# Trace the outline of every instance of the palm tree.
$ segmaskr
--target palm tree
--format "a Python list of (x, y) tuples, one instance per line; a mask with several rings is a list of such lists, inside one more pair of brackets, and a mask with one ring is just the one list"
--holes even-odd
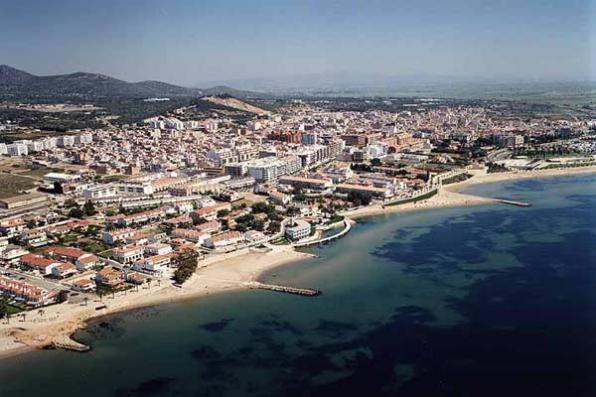
[(88, 297), (84, 297), (83, 301), (84, 299), (84, 305), (87, 306), (88, 304), (89, 297), (88, 299)]
[(44, 316), (45, 312), (45, 310), (43, 309), (39, 309), (38, 312), (39, 316), (42, 317)]

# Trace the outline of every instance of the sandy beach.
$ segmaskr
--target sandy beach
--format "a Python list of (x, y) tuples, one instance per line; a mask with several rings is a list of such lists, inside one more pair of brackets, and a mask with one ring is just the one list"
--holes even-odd
[[(263, 272), (281, 265), (310, 258), (310, 254), (299, 252), (288, 246), (272, 246), (264, 250), (246, 249), (220, 255), (201, 261), (197, 272), (180, 289), (164, 282), (160, 284), (154, 281), (150, 288), (145, 287), (135, 291), (122, 292), (115, 295), (77, 305), (65, 303), (44, 308), (45, 312), (41, 314), (36, 310), (27, 313), (26, 318), (16, 317), (11, 319), (9, 324), (4, 320), (0, 321), (0, 358), (13, 356), (34, 348), (42, 348), (58, 344), (74, 348), (83, 347), (70, 339), (70, 335), (85, 326), (88, 320), (113, 313), (208, 295), (247, 287), (245, 283), (256, 280)], [(342, 214), (353, 219), (384, 214), (440, 208), (495, 204), (495, 200), (461, 193), (464, 188), (472, 185), (530, 178), (536, 178), (596, 173), (596, 167), (488, 174), (483, 171), (472, 171), (474, 176), (466, 181), (446, 186), (435, 196), (420, 202), (385, 207), (375, 205)]]
[(79, 345), (68, 337), (86, 325), (86, 321), (101, 316), (138, 308), (179, 301), (246, 287), (245, 282), (257, 280), (258, 276), (269, 269), (285, 264), (310, 258), (310, 254), (299, 252), (288, 246), (275, 246), (266, 250), (241, 250), (209, 258), (199, 263), (201, 267), (180, 289), (169, 284), (153, 282), (150, 288), (139, 288), (138, 293), (133, 290), (118, 293), (113, 297), (107, 296), (100, 300), (89, 301), (86, 306), (82, 304), (76, 305), (65, 303), (44, 308), (45, 312), (42, 316), (35, 310), (29, 313), (25, 319), (14, 317), (7, 324), (5, 319), (0, 322), (0, 358), (4, 358), (25, 352), (33, 348), (42, 348), (58, 344), (75, 348)]
[(440, 192), (428, 199), (417, 202), (408, 203), (400, 205), (390, 206), (373, 205), (342, 213), (343, 215), (353, 219), (394, 213), (442, 208), (485, 205), (495, 204), (496, 200), (489, 198), (462, 193), (460, 192), (470, 186), (474, 185), (528, 179), (555, 177), (596, 173), (596, 166), (589, 167), (558, 169), (554, 169), (534, 171), (517, 171), (487, 174), (484, 170), (472, 170), (468, 172), (474, 176), (464, 181), (444, 186)]

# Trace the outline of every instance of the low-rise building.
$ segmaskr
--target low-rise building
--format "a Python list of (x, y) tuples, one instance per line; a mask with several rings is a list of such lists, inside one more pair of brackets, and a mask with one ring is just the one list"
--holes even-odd
[(19, 218), (15, 219), (12, 219), (4, 221), (0, 223), (0, 234), (5, 236), (12, 237), (23, 231), (28, 227), (25, 221)]
[(171, 254), (157, 255), (145, 258), (134, 263), (133, 268), (135, 270), (152, 274), (158, 275), (162, 275), (169, 266), (170, 265), (173, 254), (169, 253)]
[(56, 300), (57, 295), (56, 291), (51, 291), (28, 283), (3, 276), (0, 276), (0, 291), (3, 295), (30, 305), (38, 305), (51, 303)]
[(204, 241), (203, 245), (207, 247), (216, 249), (225, 247), (237, 244), (243, 241), (244, 239), (243, 235), (237, 231), (229, 231), (209, 238)]
[(172, 231), (172, 236), (175, 237), (201, 244), (211, 236), (209, 233), (193, 229), (189, 229), (177, 228)]
[(125, 229), (116, 229), (111, 231), (107, 231), (103, 232), (102, 237), (103, 241), (108, 244), (113, 245), (120, 241), (124, 241), (127, 238), (134, 235), (137, 231), (133, 229), (127, 228)]
[(285, 230), (285, 234), (290, 240), (295, 241), (302, 239), (309, 236), (311, 232), (311, 224), (301, 219), (293, 220), (293, 224), (289, 226), (286, 226)]
[(0, 208), (9, 209), (14, 209), (31, 206), (42, 206), (48, 204), (49, 200), (47, 196), (40, 193), (35, 192), (33, 193), (24, 194), (2, 199), (0, 199)]
[(143, 247), (139, 246), (125, 246), (123, 247), (119, 247), (112, 250), (112, 258), (120, 263), (124, 264), (133, 263), (139, 260), (143, 257)]
[(120, 270), (113, 267), (106, 267), (97, 273), (95, 277), (95, 282), (99, 285), (115, 288), (121, 285), (124, 281), (124, 277), (125, 277), (124, 273)]
[(20, 259), (20, 263), (30, 269), (34, 271), (38, 271), (42, 275), (48, 275), (52, 274), (52, 269), (63, 264), (62, 262), (51, 259), (35, 254), (28, 253), (30, 254), (23, 255)]
[(391, 190), (384, 188), (379, 188), (371, 186), (354, 184), (338, 184), (336, 187), (336, 192), (341, 193), (351, 193), (349, 192), (358, 193), (369, 194), (375, 197), (380, 198), (387, 198), (393, 196)]
[(97, 264), (100, 259), (95, 255), (76, 248), (57, 246), (52, 246), (44, 250), (45, 254), (56, 259), (67, 261), (75, 265), (78, 270), (83, 271), (89, 269)]
[(76, 268), (72, 263), (66, 262), (58, 265), (59, 266), (54, 267), (50, 270), (52, 275), (57, 277), (64, 278), (74, 274), (78, 272)]

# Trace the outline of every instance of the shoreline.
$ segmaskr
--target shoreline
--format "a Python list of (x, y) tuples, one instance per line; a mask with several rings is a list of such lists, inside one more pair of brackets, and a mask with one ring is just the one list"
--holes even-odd
[(591, 174), (596, 174), (596, 166), (532, 171), (514, 171), (490, 174), (480, 170), (469, 170), (472, 177), (463, 181), (443, 186), (442, 190), (437, 194), (427, 199), (416, 202), (412, 202), (401, 205), (389, 206), (383, 206), (379, 204), (344, 212), (341, 215), (354, 219), (359, 219), (374, 216), (378, 216), (397, 213), (437, 209), (498, 204), (500, 202), (495, 198), (485, 197), (462, 193), (462, 190), (474, 185), (495, 183), (531, 179), (572, 176)]
[[(272, 269), (294, 262), (312, 258), (312, 254), (295, 250), (292, 246), (271, 246), (265, 250), (244, 249), (212, 257), (199, 263), (200, 267), (194, 275), (180, 288), (169, 285), (160, 285), (149, 288), (142, 288), (137, 292), (122, 292), (113, 297), (108, 297), (91, 301), (85, 306), (64, 303), (47, 307), (43, 318), (30, 311), (25, 322), (15, 317), (8, 325), (4, 320), (0, 321), (0, 359), (7, 359), (33, 350), (51, 347), (58, 345), (62, 348), (70, 348), (81, 351), (84, 346), (72, 339), (73, 334), (86, 326), (91, 322), (113, 314), (170, 303), (247, 288), (245, 284), (250, 281), (258, 281), (263, 274)], [(497, 204), (495, 199), (460, 193), (464, 189), (472, 185), (538, 178), (579, 175), (596, 173), (596, 166), (580, 168), (558, 169), (536, 171), (519, 171), (489, 174), (483, 172), (471, 171), (472, 177), (464, 181), (447, 185), (436, 195), (425, 200), (394, 206), (384, 207), (376, 205), (342, 213), (346, 217), (353, 219), (397, 213), (435, 209)]]
[(0, 360), (38, 349), (51, 348), (57, 344), (61, 347), (81, 351), (83, 346), (71, 338), (74, 333), (87, 326), (88, 322), (112, 315), (128, 311), (182, 301), (247, 288), (244, 284), (249, 281), (256, 281), (260, 275), (273, 268), (294, 262), (312, 258), (312, 254), (296, 251), (290, 246), (276, 246), (270, 249), (261, 251), (246, 249), (224, 254), (202, 261), (198, 270), (180, 289), (171, 285), (155, 286), (148, 288), (140, 288), (138, 292), (120, 292), (113, 297), (105, 297), (101, 300), (88, 301), (88, 306), (66, 304), (54, 305), (44, 308), (45, 312), (43, 319), (32, 311), (25, 322), (18, 318), (13, 318), (8, 325), (4, 319), (0, 323)]

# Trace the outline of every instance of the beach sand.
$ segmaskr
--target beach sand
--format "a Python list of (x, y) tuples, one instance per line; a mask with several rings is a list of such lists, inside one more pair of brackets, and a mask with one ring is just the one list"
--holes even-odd
[(296, 251), (290, 246), (274, 246), (261, 250), (241, 250), (221, 255), (199, 262), (200, 269), (180, 288), (164, 283), (159, 285), (155, 280), (150, 288), (139, 288), (138, 292), (131, 290), (119, 293), (114, 296), (104, 296), (102, 300), (96, 299), (85, 304), (75, 305), (66, 303), (45, 307), (43, 315), (35, 310), (28, 313), (25, 319), (14, 317), (7, 324), (5, 319), (0, 322), (0, 358), (12, 356), (34, 348), (43, 348), (57, 344), (75, 349), (82, 346), (66, 338), (85, 326), (87, 321), (94, 318), (123, 311), (203, 296), (246, 287), (244, 283), (256, 280), (259, 275), (272, 268), (285, 264), (310, 258), (313, 255)]
[(562, 169), (556, 169), (533, 171), (519, 171), (487, 174), (485, 170), (471, 170), (468, 172), (474, 176), (462, 182), (445, 185), (439, 193), (425, 200), (400, 205), (390, 206), (373, 205), (355, 210), (343, 212), (342, 215), (355, 219), (372, 216), (395, 213), (429, 209), (484, 205), (488, 205), (498, 203), (495, 199), (460, 193), (466, 188), (472, 185), (530, 179), (587, 174), (596, 173), (596, 166)]
[[(43, 315), (36, 310), (28, 313), (25, 319), (17, 317), (10, 320), (8, 325), (5, 320), (0, 321), (0, 358), (12, 356), (34, 348), (41, 348), (51, 346), (57, 343), (68, 347), (70, 335), (85, 326), (88, 320), (113, 313), (213, 294), (235, 289), (246, 288), (245, 282), (256, 280), (263, 272), (281, 265), (310, 258), (313, 255), (295, 251), (291, 246), (271, 246), (264, 250), (246, 249), (220, 255), (201, 261), (197, 272), (180, 289), (167, 283), (158, 284), (154, 281), (150, 288), (139, 288), (138, 292), (126, 292), (88, 302), (87, 306), (65, 303), (44, 308)], [(465, 181), (446, 186), (436, 195), (420, 202), (384, 207), (376, 205), (347, 212), (343, 214), (353, 219), (370, 216), (408, 211), (415, 211), (428, 209), (495, 204), (495, 199), (481, 197), (460, 193), (462, 189), (475, 184), (498, 182), (521, 179), (596, 173), (596, 166), (570, 169), (487, 174), (483, 171), (472, 171), (473, 177)], [(73, 341), (71, 347), (76, 349), (82, 346)]]

